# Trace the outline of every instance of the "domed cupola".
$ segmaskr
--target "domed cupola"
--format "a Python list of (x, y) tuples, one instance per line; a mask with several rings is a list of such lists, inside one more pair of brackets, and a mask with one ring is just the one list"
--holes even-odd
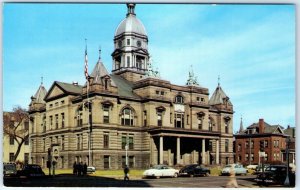
[(127, 4), (128, 11), (125, 20), (121, 21), (117, 28), (115, 32), (114, 41), (114, 52), (112, 53), (113, 63), (113, 69), (111, 73), (121, 75), (128, 80), (135, 81), (139, 79), (144, 75), (147, 68), (147, 64), (149, 59), (148, 46), (148, 39), (145, 27), (140, 20), (136, 17), (135, 10), (135, 4)]

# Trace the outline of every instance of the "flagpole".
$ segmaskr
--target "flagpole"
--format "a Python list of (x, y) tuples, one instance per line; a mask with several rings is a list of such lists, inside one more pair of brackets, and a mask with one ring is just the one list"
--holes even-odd
[(85, 39), (86, 46), (85, 53), (85, 74), (87, 86), (86, 90), (87, 94), (87, 104), (88, 110), (87, 108), (88, 112), (88, 126), (90, 127), (88, 138), (88, 148), (89, 156), (88, 165), (91, 166), (91, 115), (90, 117), (91, 113), (90, 107), (89, 94), (89, 79), (88, 68), (88, 64), (87, 47), (87, 39)]

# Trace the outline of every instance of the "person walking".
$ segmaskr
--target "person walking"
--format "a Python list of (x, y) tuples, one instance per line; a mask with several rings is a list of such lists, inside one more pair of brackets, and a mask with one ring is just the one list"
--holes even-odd
[(226, 187), (232, 187), (232, 186), (236, 188), (238, 188), (238, 186), (237, 181), (235, 176), (234, 165), (231, 165), (230, 172), (229, 180), (227, 184), (226, 183)]
[(86, 161), (83, 166), (83, 175), (87, 175), (87, 166)]
[(126, 165), (125, 164), (124, 173), (124, 181), (128, 180), (127, 181), (129, 180), (129, 173), (128, 175), (129, 171), (129, 167)]
[(73, 174), (76, 175), (77, 175), (77, 165), (76, 160), (73, 165)]

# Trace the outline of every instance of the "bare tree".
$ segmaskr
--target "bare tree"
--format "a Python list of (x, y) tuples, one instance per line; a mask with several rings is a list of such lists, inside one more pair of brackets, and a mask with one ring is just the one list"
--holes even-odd
[(12, 112), (4, 112), (3, 116), (4, 128), (4, 134), (8, 135), (10, 137), (14, 138), (14, 140), (17, 144), (17, 150), (14, 154), (14, 160), (15, 162), (25, 141), (28, 141), (29, 135), (29, 131), (28, 126), (29, 116), (26, 110), (19, 106), (14, 108)]

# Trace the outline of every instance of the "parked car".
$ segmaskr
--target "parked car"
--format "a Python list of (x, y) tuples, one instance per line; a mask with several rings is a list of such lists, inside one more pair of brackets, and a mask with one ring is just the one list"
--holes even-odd
[(230, 173), (231, 167), (233, 167), (235, 174), (236, 175), (246, 175), (247, 173), (247, 169), (245, 169), (242, 165), (238, 164), (228, 164), (230, 165), (226, 165), (223, 169), (222, 168), (221, 175), (229, 175)]
[[(286, 179), (287, 171), (287, 167), (284, 165), (270, 165), (270, 166), (266, 168), (265, 172), (261, 173), (260, 172), (254, 180), (258, 183), (256, 184), (262, 185), (260, 184), (265, 185), (278, 184), (283, 185)], [(291, 186), (295, 186), (295, 173), (290, 171), (289, 174), (289, 179)]]
[(44, 177), (45, 175), (45, 174), (42, 170), (40, 166), (35, 164), (28, 164), (24, 166), (22, 170), (17, 171), (17, 176), (22, 177), (28, 177), (26, 178), (33, 177)]
[(203, 176), (209, 176), (210, 174), (210, 170), (206, 168), (203, 167), (203, 166), (196, 164), (192, 164), (190, 165), (184, 166), (179, 172), (179, 176), (190, 176), (190, 177), (202, 175)]
[(179, 170), (173, 168), (166, 165), (156, 165), (149, 169), (144, 171), (143, 175), (144, 179), (146, 177), (154, 177), (158, 178), (163, 177), (178, 177)]
[(90, 173), (92, 173), (96, 171), (96, 168), (93, 166), (88, 166), (87, 168), (87, 172)]
[(256, 168), (259, 166), (257, 165), (252, 164), (250, 165), (249, 165), (246, 167), (249, 171), (249, 169), (256, 170)]
[(3, 166), (3, 176), (12, 176), (16, 175), (17, 172), (16, 165), (15, 163), (4, 163)]
[[(261, 164), (260, 165), (259, 164), (255, 170), (254, 174), (258, 174), (262, 172), (262, 168), (263, 168)], [(270, 164), (264, 164), (264, 170), (265, 172), (266, 168), (270, 166)]]

